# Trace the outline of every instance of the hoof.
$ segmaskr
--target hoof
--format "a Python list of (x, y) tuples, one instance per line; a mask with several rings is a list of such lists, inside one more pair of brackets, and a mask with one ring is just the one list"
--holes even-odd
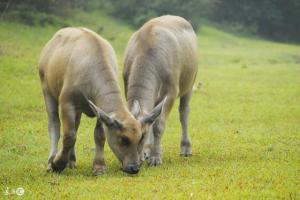
[(180, 156), (185, 157), (191, 157), (192, 155), (192, 153), (181, 153)]
[(151, 147), (150, 149), (149, 145), (145, 147), (144, 147), (142, 152), (144, 159), (144, 160), (148, 160), (150, 157), (151, 151)]
[(48, 166), (46, 171), (49, 172), (53, 172), (53, 170), (51, 164), (52, 163), (48, 163)]
[(149, 160), (150, 156), (150, 153), (148, 152), (143, 152), (144, 160)]
[(151, 156), (148, 160), (149, 166), (158, 166), (162, 164), (162, 160), (160, 156)]
[(98, 176), (104, 174), (107, 170), (107, 169), (106, 165), (97, 165), (95, 166), (94, 167), (93, 172), (93, 176)]
[(66, 167), (67, 166), (67, 162), (59, 161), (53, 162), (55, 161), (51, 162), (51, 170), (49, 171), (54, 172), (55, 172), (59, 173), (63, 171)]
[(181, 147), (181, 151), (180, 155), (184, 157), (187, 157), (192, 156), (192, 149), (190, 143), (186, 144), (188, 145), (182, 146)]
[(55, 153), (54, 155), (51, 155), (48, 160), (48, 163), (47, 172), (53, 172), (53, 170), (51, 164), (53, 161), (55, 157)]

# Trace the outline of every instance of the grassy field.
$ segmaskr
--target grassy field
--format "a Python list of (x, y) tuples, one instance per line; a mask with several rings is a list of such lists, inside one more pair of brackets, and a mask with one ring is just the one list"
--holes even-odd
[[(25, 199), (41, 199), (46, 198), (65, 199), (300, 199), (300, 46), (275, 43), (253, 38), (244, 38), (231, 35), (204, 25), (199, 34), (200, 60), (198, 76), (196, 82), (199, 87), (193, 95), (191, 104), (190, 133), (193, 144), (193, 156), (189, 158), (179, 157), (180, 125), (178, 118), (177, 102), (168, 121), (163, 140), (163, 166), (152, 168), (144, 164), (138, 176), (131, 177), (121, 172), (120, 165), (108, 147), (106, 146), (107, 173), (98, 177), (92, 177), (92, 161), (94, 154), (93, 129), (96, 120), (83, 117), (79, 130), (76, 148), (77, 154), (77, 168), (73, 170), (67, 169), (61, 174), (46, 173), (49, 144), (47, 129), (47, 119), (37, 71), (37, 62), (41, 49), (58, 28), (54, 27), (31, 27), (16, 23), (1, 22), (0, 27), (0, 175), (0, 199), (12, 198)], [(110, 40), (117, 53), (121, 72), (124, 49), (128, 39), (134, 30), (120, 22), (110, 19), (104, 15), (78, 13), (77, 17), (69, 20), (69, 24), (91, 28)], [(25, 193), (21, 198), (14, 194), (6, 196), (4, 191), (15, 189), (19, 187), (25, 188)]]

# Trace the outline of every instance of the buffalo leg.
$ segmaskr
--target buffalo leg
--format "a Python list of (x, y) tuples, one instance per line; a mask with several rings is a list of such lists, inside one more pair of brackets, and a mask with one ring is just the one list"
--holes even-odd
[(67, 165), (69, 158), (70, 152), (74, 147), (76, 140), (76, 122), (75, 124), (76, 118), (76, 114), (74, 106), (70, 103), (64, 103), (60, 105), (61, 107), (61, 113), (63, 128), (63, 147), (61, 151), (56, 155), (52, 163), (51, 164), (52, 170), (56, 172), (60, 172), (64, 170), (64, 169)]
[(48, 129), (50, 140), (50, 150), (48, 160), (48, 170), (51, 170), (51, 163), (53, 160), (57, 152), (58, 147), (58, 143), (60, 136), (60, 122), (58, 108), (58, 103), (47, 90), (43, 90), (44, 97), (45, 101), (46, 108), (48, 116)]
[[(75, 148), (75, 144), (71, 149), (69, 153), (69, 158), (67, 166), (72, 169), (76, 167), (76, 159)], [(81, 114), (82, 113), (78, 113), (76, 114), (75, 123), (75, 132), (76, 130), (75, 134), (77, 135), (77, 132), (80, 124)]]
[(163, 133), (165, 129), (165, 123), (168, 116), (175, 101), (176, 97), (175, 95), (171, 96), (168, 96), (162, 112), (160, 116), (154, 123), (152, 128), (153, 134), (153, 143), (149, 159), (148, 160), (150, 166), (156, 166), (162, 164), (161, 153), (161, 140)]
[(181, 145), (181, 155), (184, 156), (191, 156), (192, 154), (192, 150), (190, 138), (188, 132), (188, 122), (190, 110), (189, 104), (192, 92), (189, 92), (189, 93), (184, 96), (183, 95), (180, 99), (179, 110), (179, 116), (181, 124), (182, 130)]
[(93, 163), (93, 175), (98, 176), (96, 175), (100, 175), (104, 173), (106, 169), (106, 166), (104, 158), (104, 150), (105, 140), (106, 140), (103, 128), (101, 122), (97, 121), (96, 128), (95, 126), (94, 133), (94, 139), (96, 147), (95, 152), (95, 157)]

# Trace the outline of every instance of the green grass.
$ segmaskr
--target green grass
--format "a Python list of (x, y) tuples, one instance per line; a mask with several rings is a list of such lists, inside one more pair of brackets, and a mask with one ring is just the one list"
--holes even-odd
[[(163, 139), (163, 165), (155, 168), (144, 165), (138, 176), (130, 177), (120, 171), (120, 165), (106, 145), (106, 157), (108, 172), (102, 176), (93, 177), (91, 167), (94, 154), (93, 129), (96, 120), (83, 117), (79, 130), (76, 148), (77, 154), (77, 169), (67, 169), (61, 174), (46, 173), (49, 140), (47, 130), (47, 119), (37, 71), (37, 61), (42, 47), (56, 31), (57, 27), (31, 27), (16, 23), (1, 22), (0, 27), (0, 176), (0, 199), (8, 197), (3, 194), (7, 187), (14, 189), (21, 186), (26, 190), (22, 199), (64, 198), (71, 199), (277, 199), (300, 199), (300, 46), (283, 44), (234, 36), (205, 25), (199, 34), (200, 60), (198, 76), (196, 82), (200, 87), (193, 95), (191, 104), (190, 133), (193, 144), (193, 156), (189, 158), (179, 157), (180, 129), (177, 109), (178, 101), (171, 114)], [(133, 29), (122, 23), (99, 14), (87, 14), (78, 12), (73, 19), (69, 19), (68, 23), (77, 26), (84, 26), (97, 31), (103, 29), (101, 34), (110, 40), (117, 53), (121, 73), (124, 49)]]

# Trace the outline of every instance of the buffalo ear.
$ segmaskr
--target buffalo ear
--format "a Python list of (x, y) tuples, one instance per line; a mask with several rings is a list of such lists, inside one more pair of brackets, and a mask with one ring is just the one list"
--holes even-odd
[(133, 103), (131, 110), (131, 112), (136, 119), (141, 113), (141, 108), (139, 102), (136, 100), (134, 100)]
[(124, 128), (123, 127), (123, 123), (118, 120), (111, 117), (105, 112), (94, 104), (92, 101), (88, 100), (89, 105), (93, 112), (100, 121), (104, 123), (107, 127), (112, 127), (120, 129)]
[(147, 124), (149, 125), (153, 123), (160, 115), (164, 107), (165, 103), (167, 99), (167, 97), (165, 97), (150, 113), (146, 115), (140, 120), (142, 124)]

